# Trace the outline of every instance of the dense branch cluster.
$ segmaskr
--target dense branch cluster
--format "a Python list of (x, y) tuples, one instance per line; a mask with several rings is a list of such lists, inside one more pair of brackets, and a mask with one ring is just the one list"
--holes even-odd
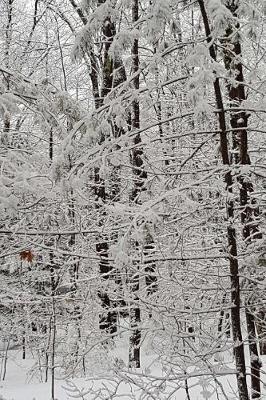
[[(263, 0), (90, 0), (28, 0), (4, 0), (0, 5), (0, 181), (0, 258), (0, 340), (4, 349), (0, 362), (0, 379), (4, 380), (8, 370), (9, 353), (15, 348), (21, 349), (21, 358), (33, 357), (36, 363), (32, 373), (45, 382), (51, 379), (52, 400), (55, 400), (55, 379), (65, 379), (70, 392), (81, 398), (118, 398), (123, 390), (138, 399), (196, 399), (199, 385), (203, 398), (217, 398), (262, 399), (261, 356), (266, 355), (265, 256), (265, 173), (266, 131), (265, 6)], [(83, 391), (69, 379), (84, 376), (92, 380), (91, 388)], [(235, 387), (226, 383), (231, 375), (235, 376)], [(103, 385), (93, 386), (100, 379), (105, 380)]]

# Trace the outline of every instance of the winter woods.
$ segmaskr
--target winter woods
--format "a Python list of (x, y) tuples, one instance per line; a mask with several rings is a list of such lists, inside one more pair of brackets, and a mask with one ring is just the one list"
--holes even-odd
[[(67, 390), (81, 398), (189, 399), (226, 399), (263, 399), (263, 357), (266, 352), (265, 274), (265, 125), (266, 121), (265, 90), (265, 6), (263, 0), (200, 0), (196, 1), (152, 0), (56, 0), (2, 0), (0, 19), (1, 35), (0, 58), (0, 146), (1, 168), (0, 220), (1, 260), (0, 338), (1, 342), (0, 379), (8, 377), (9, 363), (15, 348), (20, 358), (33, 360), (32, 375), (49, 385), (52, 399), (56, 400), (56, 379), (67, 381)], [(86, 389), (79, 388), (74, 379), (83, 377), (89, 383)]]

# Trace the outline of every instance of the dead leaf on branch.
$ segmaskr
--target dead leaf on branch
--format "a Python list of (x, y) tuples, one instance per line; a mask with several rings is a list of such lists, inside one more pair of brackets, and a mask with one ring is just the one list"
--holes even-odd
[(32, 250), (25, 250), (21, 252), (20, 253), (20, 259), (31, 263), (33, 260), (34, 256), (32, 252), (30, 251)]

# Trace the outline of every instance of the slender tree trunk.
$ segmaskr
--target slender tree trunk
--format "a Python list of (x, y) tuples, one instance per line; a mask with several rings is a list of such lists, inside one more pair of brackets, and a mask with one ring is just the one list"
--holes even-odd
[(51, 373), (51, 392), (52, 400), (55, 400), (55, 359), (56, 337), (57, 326), (56, 315), (56, 301), (55, 299), (56, 291), (58, 284), (58, 279), (56, 275), (55, 268), (54, 257), (53, 253), (50, 253), (50, 273), (51, 295), (51, 303), (52, 309), (50, 323), (51, 323), (50, 338), (50, 357), (51, 367), (50, 365)]
[(49, 352), (51, 340), (52, 328), (52, 322), (50, 317), (50, 320), (48, 332), (48, 336), (47, 343), (45, 351), (45, 377), (44, 382), (46, 383), (48, 382), (49, 372)]
[[(239, 395), (239, 400), (248, 400), (249, 398), (247, 386), (244, 347), (242, 335), (240, 308), (240, 295), (239, 272), (237, 248), (236, 231), (234, 227), (234, 203), (232, 199), (232, 187), (233, 181), (230, 169), (225, 175), (225, 179), (226, 189), (229, 195), (229, 199), (227, 202), (227, 232), (229, 259), (231, 287), (231, 321), (234, 346), (234, 354), (235, 358), (237, 382)], [(229, 156), (225, 114), (221, 89), (219, 80), (217, 77), (214, 82), (214, 88), (216, 103), (219, 113), (220, 143), (221, 152), (223, 164), (229, 167), (230, 163)], [(205, 7), (204, 0), (198, 0), (202, 17), (211, 58), (216, 62), (216, 54), (212, 39), (208, 16)]]
[[(10, 50), (12, 37), (13, 21), (13, 6), (14, 0), (8, 0), (7, 3), (7, 18), (8, 16), (7, 24), (5, 30), (5, 36), (6, 40), (5, 45), (5, 65), (7, 69), (10, 67), (11, 60), (10, 59)], [(11, 117), (9, 112), (5, 112), (3, 118), (4, 122), (3, 133), (1, 136), (2, 143), (5, 145), (9, 144), (10, 139), (9, 134), (10, 136), (11, 121)], [(7, 89), (9, 92), (10, 88), (10, 76), (8, 75), (5, 77)]]
[(258, 336), (259, 341), (260, 353), (262, 355), (266, 355), (266, 314), (262, 304), (262, 309), (257, 313), (256, 318), (256, 325)]
[(26, 358), (26, 333), (25, 329), (22, 333), (22, 359), (25, 360)]
[[(218, 326), (218, 337), (221, 337), (223, 332), (223, 323), (225, 318), (225, 314), (224, 307), (226, 299), (226, 292), (223, 296), (222, 300), (221, 309), (219, 317)], [(220, 348), (220, 345), (219, 346)]]
[[(228, 45), (229, 49), (225, 46), (224, 56), (225, 66), (236, 82), (228, 85), (230, 106), (234, 108), (241, 107), (242, 102), (246, 99), (244, 84), (243, 66), (241, 61), (242, 53), (241, 44), (239, 38), (239, 32), (240, 26), (237, 21), (235, 25), (231, 25), (227, 28), (226, 35), (225, 44)], [(249, 176), (243, 176), (242, 170), (237, 178), (240, 184), (240, 199), (241, 213), (242, 235), (247, 245), (252, 239), (261, 238), (261, 234), (258, 227), (255, 214), (258, 214), (258, 208), (251, 204), (250, 197), (250, 193), (253, 192), (253, 186)], [(250, 159), (248, 153), (248, 145), (247, 132), (248, 116), (246, 112), (237, 110), (230, 113), (230, 121), (232, 129), (233, 140), (234, 160), (236, 164), (245, 165), (250, 165)], [(251, 372), (251, 394), (252, 398), (260, 398), (261, 394), (260, 379), (260, 369), (261, 365), (259, 360), (256, 339), (255, 319), (251, 313), (251, 309), (250, 305), (246, 310), (246, 317), (249, 345)], [(238, 2), (230, 0), (226, 3), (228, 8), (236, 19), (238, 18)]]
[[(131, 290), (135, 299), (131, 306), (130, 315), (130, 322), (132, 330), (130, 339), (129, 356), (129, 367), (134, 368), (140, 368), (140, 352), (141, 332), (139, 327), (141, 320), (138, 292), (139, 292), (139, 262), (136, 262), (134, 266), (133, 279), (132, 277)], [(131, 200), (135, 203), (140, 203), (139, 195), (143, 189), (143, 185), (147, 175), (143, 168), (143, 152), (141, 144), (141, 138), (139, 134), (134, 136), (134, 144), (137, 145), (132, 151), (131, 159), (133, 168), (134, 180), (134, 187), (131, 196)], [(135, 91), (139, 89), (139, 75), (135, 73), (139, 70), (139, 43), (136, 38), (133, 43), (132, 52), (132, 70), (133, 74), (136, 74), (133, 81)], [(133, 129), (140, 129), (140, 111), (139, 102), (137, 99), (133, 101), (132, 110), (131, 121)], [(133, 23), (137, 21), (139, 17), (139, 7), (138, 0), (132, 0), (132, 19)], [(135, 245), (137, 249), (139, 244), (136, 241)]]
[(158, 285), (156, 271), (156, 264), (154, 261), (150, 261), (146, 259), (152, 256), (155, 250), (155, 244), (152, 236), (148, 233), (147, 232), (145, 239), (144, 251), (143, 253), (144, 257), (145, 275), (145, 279), (146, 289), (147, 295), (151, 295), (157, 291)]
[(9, 351), (11, 335), (9, 335), (7, 340), (6, 341), (6, 347), (4, 351), (3, 362), (3, 367), (2, 380), (4, 381), (6, 377), (7, 366), (8, 356), (8, 351)]
[(249, 349), (250, 354), (251, 376), (251, 398), (261, 398), (260, 375), (260, 370), (262, 365), (259, 357), (258, 350), (257, 341), (257, 337), (255, 325), (255, 319), (253, 313), (250, 312), (247, 304), (246, 307), (246, 319), (248, 335)]
[[(100, 107), (102, 104), (102, 102), (100, 98), (99, 85), (98, 77), (99, 71), (98, 65), (97, 58), (90, 43), (87, 43), (87, 50), (88, 48), (87, 54), (90, 64), (89, 69), (90, 67), (89, 73), (91, 81), (94, 100), (95, 106), (96, 109)], [(72, 6), (77, 13), (80, 19), (84, 26), (86, 26), (88, 22), (88, 20), (81, 7), (79, 7), (75, 0), (69, 0)], [(85, 57), (85, 52), (84, 55)]]
[(51, 349), (51, 400), (55, 400), (55, 354), (56, 334), (56, 313), (55, 300), (53, 295), (52, 300), (52, 326)]

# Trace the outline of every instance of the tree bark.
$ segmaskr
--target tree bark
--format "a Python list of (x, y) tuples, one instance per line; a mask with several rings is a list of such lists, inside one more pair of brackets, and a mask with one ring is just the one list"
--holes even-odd
[[(236, 231), (234, 225), (234, 203), (232, 199), (232, 187), (233, 181), (230, 169), (229, 169), (224, 178), (225, 178), (226, 190), (229, 196), (226, 206), (227, 210), (227, 234), (229, 258), (231, 289), (231, 321), (234, 346), (234, 352), (236, 368), (236, 373), (239, 396), (239, 400), (249, 400), (246, 377), (246, 370), (244, 350), (244, 346), (242, 336), (240, 306), (240, 296), (239, 271), (237, 248)], [(214, 89), (217, 107), (219, 111), (220, 144), (222, 158), (223, 164), (229, 167), (230, 165), (226, 125), (225, 112), (223, 102), (223, 98), (220, 86), (219, 78), (216, 77), (214, 83)], [(208, 16), (205, 7), (204, 0), (198, 0), (205, 30), (210, 56), (215, 62), (217, 61), (215, 49), (212, 39)]]
[[(225, 43), (231, 48), (225, 47), (224, 55), (225, 67), (235, 79), (235, 83), (228, 86), (230, 106), (235, 108), (240, 107), (242, 103), (246, 98), (244, 83), (243, 65), (241, 61), (242, 53), (241, 45), (238, 32), (241, 25), (237, 22), (233, 25), (227, 27)], [(242, 171), (240, 171), (238, 178), (240, 185), (240, 199), (241, 213), (242, 235), (247, 245), (253, 239), (261, 238), (261, 234), (256, 219), (256, 214), (258, 215), (259, 211), (255, 204), (251, 204), (250, 193), (253, 193), (253, 186), (249, 176), (243, 176)], [(251, 164), (248, 152), (248, 143), (247, 134), (248, 116), (246, 112), (237, 110), (230, 113), (230, 123), (232, 128), (234, 157), (235, 164), (246, 165)], [(254, 317), (251, 312), (251, 305), (246, 305), (246, 317), (249, 345), (251, 372), (251, 398), (260, 398), (261, 394), (260, 379), (260, 371), (261, 365), (258, 354), (258, 350), (256, 340), (257, 338)], [(238, 2), (231, 0), (227, 2), (227, 7), (235, 18), (238, 19)]]
[[(138, 304), (139, 300), (138, 294), (139, 290), (139, 263), (136, 262), (131, 287), (134, 298), (134, 302), (131, 306), (130, 315), (130, 321), (132, 332), (130, 339), (129, 356), (129, 368), (140, 368), (140, 353), (141, 331), (139, 327), (141, 320), (140, 308)], [(147, 173), (143, 168), (143, 151), (141, 145), (141, 139), (140, 134), (134, 135), (134, 145), (136, 145), (132, 151), (131, 157), (134, 179), (134, 187), (132, 191), (131, 198), (132, 201), (137, 204), (140, 202), (139, 195), (143, 188), (144, 181), (147, 177)], [(138, 39), (135, 39), (133, 43), (132, 52), (132, 71), (135, 76), (133, 80), (134, 89), (139, 90), (139, 74), (136, 74), (139, 68), (139, 44)], [(133, 101), (132, 108), (132, 129), (140, 129), (140, 109), (139, 102), (137, 99)], [(139, 7), (138, 0), (132, 0), (132, 21), (133, 23), (137, 21), (139, 17)], [(136, 248), (140, 247), (137, 242), (135, 244)]]
[[(93, 48), (89, 46), (88, 54), (91, 67), (90, 75), (95, 105), (95, 109), (99, 109), (103, 104), (105, 99), (111, 90), (126, 80), (126, 72), (122, 60), (118, 57), (112, 58), (108, 52), (116, 34), (116, 30), (115, 23), (107, 15), (102, 24), (103, 45), (102, 72), (102, 86), (100, 90), (98, 75), (99, 71), (97, 60)], [(111, 178), (112, 181), (110, 191), (106, 191), (105, 179), (101, 177), (99, 166), (94, 168), (94, 172), (96, 207), (100, 213), (100, 226), (105, 218), (105, 212), (101, 210), (106, 201), (118, 201), (120, 194), (120, 167), (113, 167), (113, 172)], [(96, 245), (96, 251), (100, 258), (99, 267), (100, 275), (103, 279), (104, 284), (107, 284), (109, 279), (113, 279), (116, 274), (116, 284), (118, 285), (122, 282), (118, 275), (114, 270), (114, 267), (110, 265), (109, 258), (109, 244), (108, 237), (104, 236), (98, 238), (98, 242)], [(110, 333), (115, 333), (117, 329), (117, 312), (110, 309), (117, 307), (118, 303), (110, 299), (106, 289), (99, 293), (103, 308), (106, 312), (100, 318), (100, 328), (106, 330)], [(84, 26), (88, 24), (88, 19), (86, 15), (78, 5), (75, 0), (69, 0), (71, 4), (77, 13)], [(118, 137), (123, 134), (123, 130), (117, 127), (113, 121), (113, 133), (114, 137)], [(106, 139), (103, 133), (99, 139), (99, 144), (103, 143)], [(106, 0), (98, 0), (98, 7), (105, 3)], [(111, 239), (115, 240), (116, 236)]]

